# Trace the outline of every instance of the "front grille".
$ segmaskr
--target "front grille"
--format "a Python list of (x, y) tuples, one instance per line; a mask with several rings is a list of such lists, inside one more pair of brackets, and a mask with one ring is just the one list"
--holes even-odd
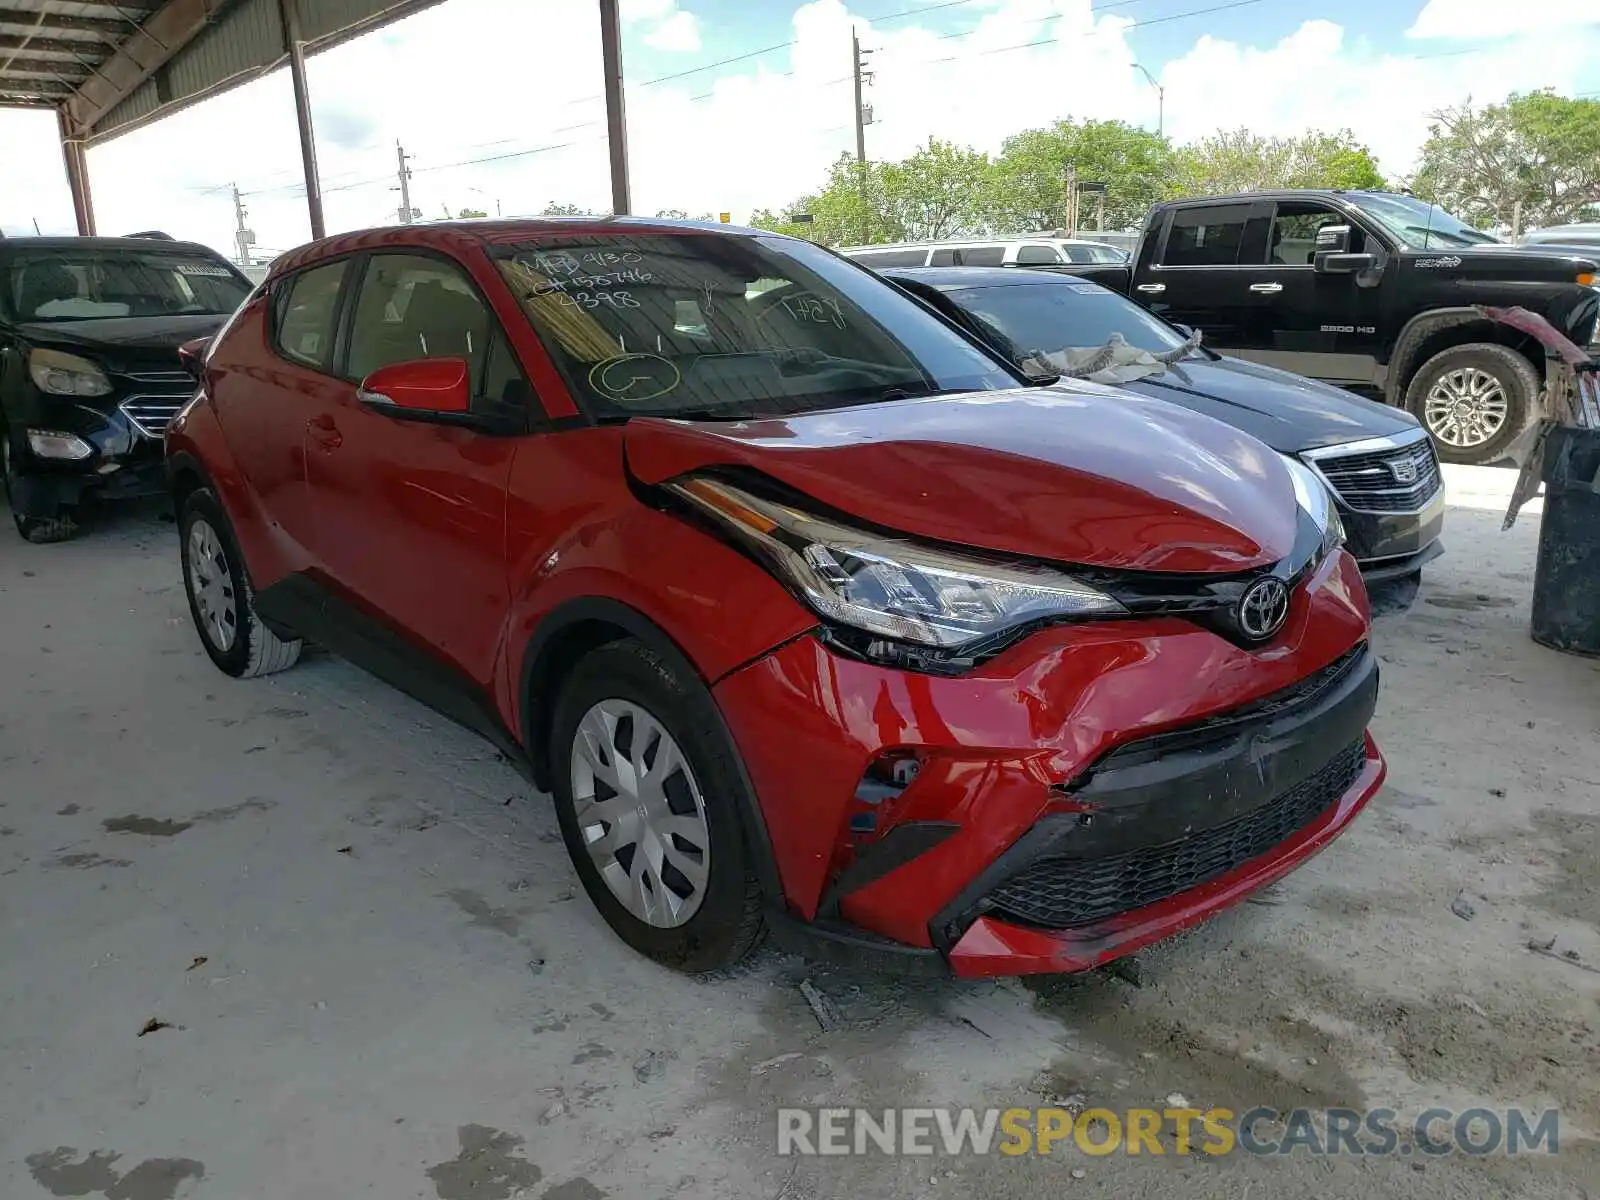
[(189, 400), (190, 393), (178, 394), (145, 394), (130, 396), (122, 401), (119, 407), (141, 434), (150, 438), (162, 438), (169, 423)]
[(993, 914), (1037, 927), (1061, 929), (1087, 924), (1148, 905), (1206, 883), (1271, 850), (1326, 811), (1351, 787), (1365, 763), (1365, 739), (1351, 743), (1317, 772), (1264, 805), (1229, 822), (1168, 843), (1098, 859), (1076, 859), (1057, 856), (1042, 856), (990, 892), (983, 907)]
[(192, 384), (192, 377), (184, 370), (147, 369), (125, 373), (125, 378), (144, 384), (169, 385), (183, 387)]
[[(1377, 513), (1401, 513), (1418, 511), (1434, 498), (1443, 483), (1431, 441), (1425, 439), (1402, 447), (1360, 454), (1319, 456), (1314, 463), (1345, 503), (1353, 510)], [(1403, 476), (1409, 473), (1413, 475), (1411, 482), (1403, 482)]]

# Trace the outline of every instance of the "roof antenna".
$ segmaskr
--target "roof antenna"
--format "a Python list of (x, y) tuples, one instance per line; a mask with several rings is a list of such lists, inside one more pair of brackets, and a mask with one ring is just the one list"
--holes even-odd
[(1423, 250), (1431, 249), (1431, 225), (1435, 207), (1435, 203), (1430, 199), (1428, 202), (1428, 208), (1427, 223), (1425, 229)]

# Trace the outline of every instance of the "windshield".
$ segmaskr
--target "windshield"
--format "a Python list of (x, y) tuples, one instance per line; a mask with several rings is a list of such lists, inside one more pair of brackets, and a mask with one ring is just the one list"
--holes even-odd
[(1002, 285), (947, 291), (947, 298), (976, 320), (986, 334), (997, 333), (996, 343), (1020, 360), (1038, 352), (1046, 353), (1102, 346), (1117, 332), (1132, 346), (1158, 354), (1183, 345), (1184, 337), (1166, 323), (1120, 295), (1088, 282)]
[(1495, 243), (1497, 239), (1467, 225), (1437, 206), (1415, 197), (1395, 194), (1349, 193), (1344, 197), (1377, 222), (1404, 246), (1413, 249), (1453, 248)]
[(117, 249), (69, 249), (27, 252), (13, 258), (5, 279), (5, 296), (19, 321), (56, 321), (153, 316), (232, 313), (249, 293), (249, 285), (222, 262), (199, 254)]
[(645, 414), (716, 419), (785, 414), (907, 396), (1016, 387), (1022, 381), (1006, 367), (865, 270), (801, 240), (710, 234), (553, 236), (499, 251), (498, 266), (583, 409), (599, 418), (619, 418)]

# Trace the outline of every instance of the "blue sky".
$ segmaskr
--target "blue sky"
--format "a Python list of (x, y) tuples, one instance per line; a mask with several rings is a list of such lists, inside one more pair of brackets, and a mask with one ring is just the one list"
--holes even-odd
[[(927, 0), (622, 0), (636, 208), (748, 214), (754, 207), (781, 207), (818, 183), (835, 156), (853, 147), (848, 77), (851, 29), (875, 50), (869, 154), (899, 158), (933, 135), (994, 152), (1008, 134), (1067, 116), (1117, 118), (1155, 128), (1155, 93), (1130, 65), (1137, 59), (1166, 87), (1166, 131), (1180, 142), (1239, 125), (1270, 134), (1351, 127), (1394, 176), (1410, 170), (1433, 108), (1543, 87), (1600, 95), (1600, 0), (1202, 0), (960, 0), (932, 10)], [(311, 88), (330, 229), (358, 228), (392, 219), (395, 141), (415, 155), (414, 202), (432, 217), (467, 206), (534, 213), (552, 201), (604, 208), (608, 200), (596, 9), (591, 0), (448, 0), (435, 8), (311, 60)], [(285, 250), (308, 236), (288, 82), (281, 72), (90, 151), (90, 168), (103, 231), (159, 227), (228, 249), (232, 224), (231, 183), (244, 189), (261, 246)], [(71, 218), (50, 115), (0, 112), (0, 227), (70, 230)], [(779, 43), (794, 43), (743, 61), (697, 69)]]

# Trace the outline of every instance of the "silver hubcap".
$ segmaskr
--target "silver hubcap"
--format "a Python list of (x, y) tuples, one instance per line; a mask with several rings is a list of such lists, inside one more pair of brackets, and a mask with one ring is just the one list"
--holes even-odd
[(1491, 374), (1474, 367), (1465, 367), (1448, 371), (1436, 380), (1427, 395), (1424, 418), (1429, 431), (1444, 444), (1460, 448), (1470, 448), (1486, 444), (1502, 429), (1508, 414), (1508, 399), (1502, 383)]
[(202, 518), (194, 521), (189, 533), (186, 569), (188, 586), (199, 616), (202, 633), (217, 651), (225, 653), (233, 647), (238, 635), (236, 590), (220, 540), (210, 523)]
[(571, 780), (577, 824), (594, 864), (616, 898), (638, 919), (656, 928), (673, 928), (688, 922), (701, 906), (709, 873), (710, 838), (703, 796), (678, 745), (651, 714), (632, 702), (612, 698), (596, 704), (581, 718), (571, 750)]

